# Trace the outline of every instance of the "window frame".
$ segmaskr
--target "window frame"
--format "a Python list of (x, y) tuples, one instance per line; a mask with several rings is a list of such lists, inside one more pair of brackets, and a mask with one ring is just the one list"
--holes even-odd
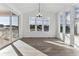
[[(32, 20), (32, 17), (31, 17), (29, 17), (29, 28), (29, 32), (49, 32), (50, 30), (50, 18), (49, 17), (47, 18), (41, 18), (42, 24), (37, 24), (37, 20), (39, 20), (35, 17), (33, 17), (34, 18), (35, 18), (34, 22), (35, 20), (35, 24), (30, 24), (31, 19), (30, 21), (31, 18)], [(30, 30), (30, 25), (35, 25), (35, 31), (30, 31), (31, 29)], [(37, 30), (37, 26), (40, 25), (42, 26), (42, 30), (40, 31)], [(49, 26), (48, 29), (48, 31), (44, 31), (44, 27), (45, 25)], [(44, 20), (48, 20), (48, 24), (44, 24)]]

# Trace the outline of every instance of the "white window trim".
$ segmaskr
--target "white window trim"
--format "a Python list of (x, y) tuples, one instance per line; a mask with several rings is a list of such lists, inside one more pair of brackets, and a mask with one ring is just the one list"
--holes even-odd
[[(36, 24), (36, 18), (35, 20), (35, 24), (30, 24), (30, 21), (29, 24), (29, 32), (50, 32), (50, 18), (48, 17), (46, 18), (44, 18), (48, 20), (48, 24), (44, 24), (44, 20), (42, 20), (42, 31), (37, 31), (37, 25), (39, 24)], [(30, 31), (30, 25), (35, 25), (35, 31)], [(49, 26), (49, 30), (48, 31), (44, 31), (44, 25), (48, 25)]]

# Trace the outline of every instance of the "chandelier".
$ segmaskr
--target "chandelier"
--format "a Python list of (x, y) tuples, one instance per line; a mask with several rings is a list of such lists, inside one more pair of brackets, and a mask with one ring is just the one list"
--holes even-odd
[(43, 16), (41, 15), (40, 10), (40, 2), (38, 5), (38, 15), (37, 13), (36, 17), (40, 17), (39, 18)]

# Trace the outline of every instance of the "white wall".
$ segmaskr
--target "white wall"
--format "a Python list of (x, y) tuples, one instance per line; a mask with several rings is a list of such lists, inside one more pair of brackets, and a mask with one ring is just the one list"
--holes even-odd
[[(37, 11), (34, 11), (30, 12), (23, 14), (23, 18), (24, 19), (20, 20), (22, 24), (19, 26), (23, 29), (19, 31), (22, 32), (23, 32), (21, 36), (26, 37), (56, 37), (56, 21), (57, 23), (56, 19), (56, 15), (54, 13), (50, 12), (44, 12), (46, 11), (41, 12), (44, 18), (45, 17), (50, 17), (50, 21), (49, 32), (30, 32), (29, 25), (29, 16), (35, 17), (37, 13)], [(22, 22), (22, 20), (23, 20), (23, 21)]]

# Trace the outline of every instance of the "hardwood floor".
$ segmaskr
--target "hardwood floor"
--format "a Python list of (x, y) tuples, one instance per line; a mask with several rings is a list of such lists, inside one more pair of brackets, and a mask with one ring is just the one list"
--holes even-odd
[(38, 50), (39, 50), (44, 53), (48, 55), (49, 56), (79, 56), (79, 50), (64, 44), (65, 43), (60, 40), (56, 39), (43, 39), (45, 38), (41, 39), (43, 38), (37, 39), (38, 38), (34, 39), (33, 38), (29, 39), (25, 39), (27, 38), (21, 40), (33, 47), (37, 49)]

